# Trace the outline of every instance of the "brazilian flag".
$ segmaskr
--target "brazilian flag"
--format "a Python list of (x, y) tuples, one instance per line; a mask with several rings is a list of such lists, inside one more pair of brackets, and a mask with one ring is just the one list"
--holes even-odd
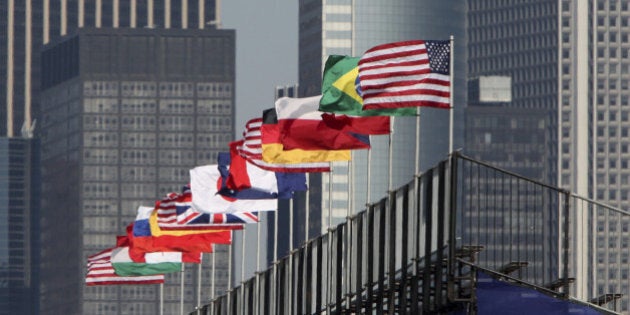
[(323, 76), (322, 89), (322, 96), (320, 100), (319, 111), (350, 115), (355, 116), (415, 116), (418, 110), (414, 107), (409, 107), (386, 109), (366, 110), (362, 110), (363, 104), (363, 100), (360, 94), (358, 71), (358, 62), (361, 57), (353, 57), (338, 55), (330, 55), (326, 62)]

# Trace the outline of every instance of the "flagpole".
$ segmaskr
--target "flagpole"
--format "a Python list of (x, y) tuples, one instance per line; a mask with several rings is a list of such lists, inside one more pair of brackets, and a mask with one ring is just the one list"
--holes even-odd
[(231, 280), (232, 274), (232, 254), (233, 240), (230, 245), (228, 247), (228, 287), (226, 291), (227, 293), (227, 314), (231, 314), (231, 300), (232, 282), (232, 278)]
[[(214, 251), (212, 254), (212, 261), (211, 280), (211, 300), (214, 304), (215, 297), (216, 299), (215, 290), (215, 274), (216, 268), (215, 270), (216, 260), (216, 254)], [(212, 305), (211, 310), (212, 308), (212, 312), (214, 315), (214, 305)]]
[(277, 269), (278, 249), (278, 210), (274, 214), (274, 238), (273, 271), (273, 285), (274, 289), (272, 290), (273, 294), (273, 308), (277, 312), (277, 289), (278, 267)]
[(449, 100), (450, 104), (449, 117), (449, 154), (453, 153), (453, 128), (454, 120), (453, 99), (454, 95), (453, 91), (454, 91), (453, 87), (454, 75), (454, 37), (452, 34), (450, 37), (450, 60), (449, 65), (450, 87)]
[(185, 274), (184, 276), (185, 270), (185, 265), (183, 262), (181, 265), (181, 269), (180, 290), (180, 315), (183, 315), (184, 313), (184, 282)]
[(160, 283), (160, 309), (159, 314), (162, 315), (164, 314), (164, 283)]
[[(289, 227), (289, 256), (288, 254), (289, 262), (289, 266), (288, 270), (292, 275), (293, 269), (293, 260), (292, 256), (293, 250), (293, 219), (294, 211), (293, 206), (294, 208), (293, 195), (289, 200), (289, 218), (290, 222)], [(288, 293), (293, 291), (293, 282), (290, 276), (286, 277), (288, 281)], [(290, 298), (288, 308), (290, 314), (293, 305), (293, 300), (294, 299)], [(291, 298), (292, 294), (290, 293), (289, 295)]]
[(289, 217), (290, 221), (289, 228), (289, 252), (290, 254), (293, 249), (293, 228), (294, 230), (293, 224), (294, 208), (293, 210), (294, 205), (293, 198), (292, 196), (289, 200)]
[[(256, 309), (255, 314), (260, 314), (260, 308), (259, 310), (260, 304), (260, 245), (261, 235), (260, 218), (257, 224), (257, 239), (256, 244), (257, 242), (256, 251), (256, 274), (255, 272), (256, 278), (256, 294), (254, 295), (255, 311)], [(261, 216), (258, 217), (261, 218)], [(259, 214), (258, 212), (257, 215)]]
[(393, 115), (390, 119), (391, 123), (391, 130), (389, 136), (389, 159), (388, 157), (389, 163), (389, 169), (388, 188), (388, 192), (392, 191), (393, 181), (393, 140), (394, 134), (395, 118)]
[(244, 303), (244, 299), (245, 293), (244, 295), (245, 273), (245, 250), (246, 236), (247, 230), (244, 226), (241, 235), (242, 233), (242, 238), (241, 259), (241, 291), (240, 289), (241, 295), (241, 305), (243, 309), (245, 305)]
[(201, 307), (201, 279), (202, 281), (201, 275), (203, 259), (203, 254), (201, 254), (201, 260), (197, 267), (197, 309), (200, 309)]
[[(345, 234), (347, 242), (346, 241), (347, 250), (346, 248), (347, 257), (345, 265), (346, 285), (346, 292), (351, 292), (350, 282), (351, 280), (351, 268), (352, 250), (351, 233), (350, 233), (352, 226), (353, 203), (354, 193), (354, 180), (353, 173), (354, 165), (351, 158), (348, 162), (348, 192), (349, 196), (348, 200), (347, 219), (347, 224), (346, 222), (347, 230)], [(350, 295), (346, 295), (346, 301), (347, 305), (350, 305), (351, 301)], [(351, 151), (351, 157), (353, 157), (353, 151)]]
[(328, 193), (329, 197), (328, 222), (328, 229), (327, 227), (328, 235), (328, 249), (327, 270), (328, 268), (327, 277), (327, 298), (326, 304), (327, 314), (331, 313), (330, 305), (332, 298), (332, 249), (332, 209), (333, 201), (332, 203), (333, 177), (333, 162), (330, 162), (329, 183), (329, 189)]
[(366, 206), (370, 204), (370, 200), (371, 196), (370, 192), (371, 188), (371, 169), (372, 149), (368, 147), (367, 158), (367, 177), (366, 184), (367, 188), (366, 197)]
[[(308, 243), (309, 237), (309, 224), (310, 198), (310, 194), (308, 190), (305, 193), (305, 244)], [(306, 181), (307, 185), (310, 185), (310, 181), (309, 183), (310, 177), (308, 171), (306, 174), (305, 172)]]

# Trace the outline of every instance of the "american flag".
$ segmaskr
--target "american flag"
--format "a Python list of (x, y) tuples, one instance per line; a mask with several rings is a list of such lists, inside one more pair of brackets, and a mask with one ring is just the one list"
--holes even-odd
[(245, 130), (243, 133), (243, 139), (238, 141), (236, 146), (238, 153), (251, 163), (263, 169), (276, 172), (330, 172), (330, 164), (327, 162), (301, 163), (289, 164), (274, 164), (263, 161), (262, 156), (262, 146), (261, 127), (263, 122), (263, 118), (255, 118), (249, 120), (246, 124)]
[(158, 224), (162, 230), (214, 230), (237, 229), (242, 229), (243, 224), (258, 223), (258, 217), (252, 212), (222, 214), (212, 214), (195, 211), (191, 206), (192, 202), (192, 195), (189, 186), (184, 186), (181, 193), (171, 193), (157, 203), (157, 210)]
[(135, 285), (144, 284), (155, 284), (164, 283), (164, 275), (162, 274), (145, 276), (119, 276), (116, 274), (111, 262), (111, 258), (114, 248), (110, 248), (88, 257), (86, 280), (86, 286), (107, 285), (112, 285), (131, 284)]
[(368, 50), (361, 58), (359, 62), (359, 73), (360, 87), (364, 103), (363, 109), (376, 109), (410, 107), (425, 106), (443, 108), (450, 108), (450, 41), (433, 41), (415, 40), (411, 41), (397, 42), (376, 46)]

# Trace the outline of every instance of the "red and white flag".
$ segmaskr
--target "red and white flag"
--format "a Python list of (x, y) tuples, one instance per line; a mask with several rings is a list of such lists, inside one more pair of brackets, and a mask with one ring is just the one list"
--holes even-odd
[(450, 50), (450, 41), (413, 40), (379, 45), (368, 50), (361, 58), (358, 63), (359, 71), (360, 92), (363, 99), (363, 110), (410, 107), (424, 106), (442, 108), (450, 108)]
[(116, 274), (111, 261), (112, 253), (115, 248), (110, 248), (88, 257), (86, 280), (86, 286), (107, 285), (117, 285), (128, 284), (132, 285), (151, 284), (157, 284), (164, 283), (164, 274), (141, 276), (119, 276)]
[(369, 136), (357, 133), (348, 128), (343, 121), (334, 119), (324, 120), (322, 116), (324, 112), (318, 111), (321, 96), (317, 96), (304, 98), (294, 98), (282, 97), (275, 102), (278, 124), (281, 136), (281, 142), (285, 149), (322, 150), (337, 150), (370, 149)]

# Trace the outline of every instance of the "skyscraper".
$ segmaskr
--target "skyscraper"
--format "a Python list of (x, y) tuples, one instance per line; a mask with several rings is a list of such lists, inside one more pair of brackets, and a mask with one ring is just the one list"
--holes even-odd
[[(542, 180), (569, 190), (574, 193), (622, 209), (627, 209), (630, 204), (630, 150), (630, 108), (630, 60), (630, 2), (617, 0), (565, 1), (540, 0), (525, 4), (519, 1), (484, 2), (469, 1), (468, 27), (469, 37), (469, 74), (472, 78), (482, 75), (509, 75), (513, 83), (513, 101), (503, 109), (508, 113), (512, 108), (544, 110), (550, 115), (549, 125), (540, 131), (548, 145), (549, 161), (530, 165), (543, 171)], [(591, 231), (587, 233), (574, 233), (582, 238), (572, 240), (576, 246), (571, 249), (575, 257), (580, 257), (571, 265), (571, 275), (576, 277), (575, 296), (586, 300), (608, 293), (628, 293), (627, 271), (629, 264), (627, 233), (630, 222), (623, 217), (616, 222), (609, 222), (605, 215), (584, 211), (572, 224), (574, 231)], [(513, 168), (517, 163), (504, 160), (505, 167)], [(627, 301), (618, 311), (627, 312)], [(591, 281), (591, 274), (598, 274), (597, 282)]]
[(215, 0), (89, 0), (45, 0), (41, 1), (27, 0), (22, 1), (9, 0), (0, 2), (0, 13), (3, 17), (0, 21), (0, 77), (3, 81), (0, 88), (0, 136), (18, 136), (23, 125), (30, 127), (37, 113), (39, 106), (40, 80), (40, 53), (41, 47), (58, 37), (68, 34), (77, 28), (87, 27), (106, 28), (165, 28), (188, 29), (213, 29), (221, 23), (216, 13)]
[[(63, 36), (73, 33), (79, 28), (125, 29), (130, 28), (155, 29), (172, 29), (209, 30), (216, 29), (221, 23), (215, 0), (105, 0), (63, 0), (23, 1), (9, 0), (0, 2), (0, 49), (0, 77), (2, 81), (0, 85), (0, 136), (17, 137), (24, 131), (31, 133), (39, 114), (41, 94), (41, 50), (43, 46)], [(57, 306), (54, 301), (49, 301), (48, 310), (61, 305), (61, 299)], [(80, 286), (67, 292), (65, 297), (70, 297)], [(76, 303), (70, 303), (69, 309), (76, 310)], [(51, 311), (56, 314), (73, 312)], [(2, 189), (0, 195), (10, 191)], [(115, 300), (116, 295), (109, 295)], [(7, 157), (0, 154), (0, 158)], [(37, 152), (32, 153), (39, 156)]]
[[(125, 227), (134, 220), (138, 206), (151, 205), (167, 193), (179, 190), (190, 181), (188, 170), (196, 166), (216, 163), (217, 153), (225, 150), (234, 133), (234, 83), (235, 35), (233, 30), (86, 29), (52, 42), (44, 50), (42, 60), (42, 105), (41, 126), (43, 178), (42, 235), (43, 240), (41, 309), (43, 314), (159, 314), (160, 286), (120, 286), (84, 287), (84, 267), (87, 256), (114, 245), (116, 236), (125, 232)], [(211, 297), (211, 257), (206, 254), (200, 276), (196, 269), (167, 276), (163, 294), (165, 315), (180, 312), (180, 289), (184, 290), (185, 310), (191, 310)], [(217, 246), (215, 290), (220, 291), (227, 283), (227, 263), (226, 248)], [(201, 279), (202, 301), (197, 301), (197, 279)], [(184, 276), (185, 288), (180, 288), (180, 276)]]
[(0, 235), (0, 309), (0, 314), (38, 314), (38, 303), (33, 303), (39, 295), (39, 277), (38, 270), (40, 253), (39, 249), (39, 183), (40, 179), (39, 166), (38, 141), (31, 138), (12, 138), (0, 137)]
[[(464, 80), (466, 76), (465, 59), (465, 4), (457, 1), (416, 1), (408, 0), (391, 3), (370, 0), (364, 1), (340, 0), (333, 1), (319, 0), (300, 1), (299, 14), (299, 95), (303, 97), (321, 94), (322, 69), (328, 56), (333, 54), (355, 56), (360, 56), (368, 49), (376, 45), (405, 40), (447, 40), (454, 35), (454, 111), (456, 123), (461, 121), (465, 97)], [(354, 151), (352, 163), (336, 163), (333, 174), (321, 174), (322, 194), (310, 198), (321, 201), (321, 216), (310, 220), (318, 220), (323, 232), (330, 222), (334, 225), (345, 220), (349, 207), (354, 212), (361, 210), (367, 202), (373, 202), (383, 197), (390, 188), (395, 188), (412, 180), (415, 172), (416, 136), (416, 117), (396, 117), (393, 135), (393, 160), (391, 176), (389, 171), (388, 136), (371, 136), (372, 149), (368, 176), (367, 151)], [(449, 110), (422, 107), (420, 111), (419, 170), (425, 170), (448, 156)], [(461, 147), (461, 124), (455, 123), (454, 148)], [(368, 177), (370, 182), (368, 199)], [(330, 186), (333, 193), (328, 194)]]

